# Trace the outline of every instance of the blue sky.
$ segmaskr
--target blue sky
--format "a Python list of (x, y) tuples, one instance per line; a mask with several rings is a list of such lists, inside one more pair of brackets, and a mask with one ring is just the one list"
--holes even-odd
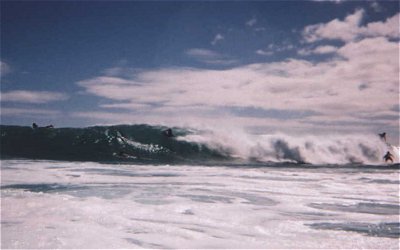
[(389, 131), (398, 135), (399, 112), (398, 101), (399, 5), (397, 1), (227, 1), (166, 1), (162, 2), (118, 1), (1, 1), (1, 124), (28, 125), (35, 121), (40, 124), (53, 124), (59, 127), (93, 125), (97, 124), (144, 123), (174, 125), (212, 124), (216, 126), (234, 125), (267, 131), (296, 131), (310, 133), (330, 131), (340, 132)]

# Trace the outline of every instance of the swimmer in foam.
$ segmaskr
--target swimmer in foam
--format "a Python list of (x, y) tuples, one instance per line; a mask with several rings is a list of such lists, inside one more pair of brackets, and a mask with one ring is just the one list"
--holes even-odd
[(386, 162), (391, 161), (392, 164), (394, 161), (394, 155), (389, 152), (388, 150), (387, 152), (384, 156), (383, 158), (385, 161)]

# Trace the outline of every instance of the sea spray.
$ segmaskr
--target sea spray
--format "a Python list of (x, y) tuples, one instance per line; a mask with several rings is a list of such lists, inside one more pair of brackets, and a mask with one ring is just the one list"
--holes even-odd
[[(198, 143), (237, 158), (253, 161), (262, 162), (287, 162), (317, 164), (350, 164), (354, 163), (363, 164), (382, 164), (382, 157), (387, 150), (395, 151), (384, 142), (377, 136), (373, 134), (364, 135), (358, 134), (345, 135), (315, 136), (293, 136), (280, 133), (264, 135), (254, 135), (242, 132), (236, 131), (234, 133), (217, 131), (218, 133), (211, 131), (204, 131), (200, 133), (187, 135), (177, 139)], [(398, 161), (398, 152), (395, 159)]]

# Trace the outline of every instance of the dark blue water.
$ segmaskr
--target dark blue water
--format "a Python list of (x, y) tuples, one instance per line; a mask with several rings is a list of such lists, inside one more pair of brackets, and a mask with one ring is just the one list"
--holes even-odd
[(143, 125), (120, 125), (118, 126), (99, 126), (84, 128), (40, 128), (34, 129), (30, 127), (10, 126), (0, 126), (1, 132), (1, 147), (0, 151), (2, 159), (16, 158), (35, 159), (43, 159), (77, 161), (132, 162), (175, 163), (193, 161), (199, 162), (214, 161), (225, 161), (231, 158), (226, 152), (213, 150), (204, 145), (177, 140), (176, 138), (191, 133), (189, 130), (174, 128), (172, 137), (165, 134), (166, 127)]

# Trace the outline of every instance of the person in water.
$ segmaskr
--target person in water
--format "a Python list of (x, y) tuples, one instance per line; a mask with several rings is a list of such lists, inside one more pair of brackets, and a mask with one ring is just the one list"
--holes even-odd
[(33, 123), (32, 126), (33, 129), (43, 128), (50, 129), (55, 127), (52, 125), (48, 125), (44, 127), (40, 127), (35, 123)]
[(382, 132), (384, 133), (379, 134), (380, 138), (386, 142), (386, 132)]
[(393, 158), (394, 159), (393, 153), (392, 155), (388, 150), (387, 152), (384, 156), (383, 158), (385, 161), (386, 162), (391, 161), (393, 163), (394, 162)]
[(168, 137), (173, 137), (174, 136), (172, 132), (172, 130), (173, 129), (169, 128), (165, 130), (164, 129), (163, 134)]

